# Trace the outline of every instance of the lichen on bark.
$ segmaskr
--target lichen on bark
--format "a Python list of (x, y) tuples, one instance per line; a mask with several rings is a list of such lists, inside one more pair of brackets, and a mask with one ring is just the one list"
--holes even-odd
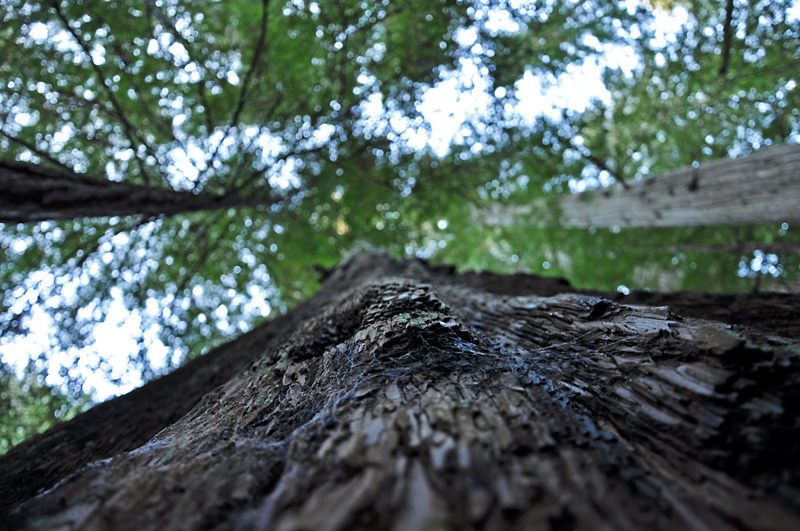
[(354, 257), (332, 272), (314, 303), (303, 306), (279, 339), (259, 345), (250, 338), (251, 361), (146, 444), (84, 468), (50, 491), (24, 504), (9, 516), (14, 525), (94, 529), (182, 528), (253, 529), (604, 528), (621, 529), (734, 528), (784, 529), (800, 525), (798, 517), (798, 391), (800, 355), (796, 341), (733, 325), (680, 317), (665, 307), (628, 306), (590, 295), (501, 295), (460, 281), (458, 274), (412, 262), (399, 263), (377, 253)]

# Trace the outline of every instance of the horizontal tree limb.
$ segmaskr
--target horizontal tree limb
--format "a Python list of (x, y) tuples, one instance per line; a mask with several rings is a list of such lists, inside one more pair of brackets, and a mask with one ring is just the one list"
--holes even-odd
[(156, 216), (166, 216), (184, 213), (225, 208), (262, 205), (271, 202), (262, 198), (250, 198), (178, 191), (109, 180), (22, 162), (0, 161), (0, 223), (21, 223), (71, 219), (133, 215)]

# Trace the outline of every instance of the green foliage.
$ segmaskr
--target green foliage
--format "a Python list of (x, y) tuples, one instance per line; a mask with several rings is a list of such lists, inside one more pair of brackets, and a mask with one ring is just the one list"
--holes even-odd
[(599, 45), (628, 44), (634, 39), (640, 25), (652, 23), (650, 14), (641, 6), (631, 14), (621, 2), (585, 2), (577, 3), (566, 0), (558, 0), (551, 2), (501, 2), (521, 29), (507, 32), (487, 28), (483, 36), (495, 42), (494, 52), (488, 62), (493, 72), (495, 85), (512, 87), (526, 70), (539, 73), (563, 74), (582, 61), (596, 55)]
[(14, 445), (53, 426), (56, 422), (68, 420), (87, 407), (90, 402), (88, 396), (75, 399), (65, 396), (56, 389), (42, 383), (43, 378), (33, 367), (26, 367), (22, 378), (18, 378), (11, 367), (2, 362), (0, 374), (0, 455), (6, 452)]
[[(273, 1), (90, 0), (35, 3), (13, 0), (0, 5), (0, 155), (143, 185), (259, 199), (263, 206), (149, 218), (136, 216), (0, 227), (0, 354), (33, 329), (51, 331), (34, 357), (36, 370), (64, 375), (55, 395), (33, 373), (18, 382), (7, 367), (2, 372), (12, 414), (0, 422), (30, 434), (84, 391), (86, 361), (99, 346), (98, 328), (124, 309), (129, 323), (119, 335), (131, 335), (129, 371), (146, 381), (254, 326), (311, 294), (318, 286), (315, 266), (331, 267), (350, 249), (372, 246), (476, 269), (537, 272), (568, 277), (577, 287), (711, 290), (790, 289), (798, 276), (798, 235), (794, 227), (769, 227), (616, 231), (584, 231), (544, 225), (554, 217), (547, 207), (576, 184), (589, 188), (800, 138), (798, 19), (790, 15), (791, 1), (736, 2), (728, 68), (721, 74), (726, 2), (695, 1), (636, 4), (602, 0), (521, 2), (452, 0), (393, 2), (387, 0)], [(533, 113), (529, 79), (538, 79), (546, 90), (590, 63), (601, 66), (604, 83), (593, 102)], [(481, 225), (475, 213), (485, 208), (508, 209), (529, 204), (542, 205), (535, 219), (502, 229)], [(433, 92), (449, 90), (452, 114), (463, 112), (463, 119), (425, 111)], [(92, 363), (113, 381), (125, 381), (108, 359)], [(661, 25), (666, 8), (684, 23), (668, 33)], [(58, 368), (46, 361), (72, 357)], [(446, 149), (434, 147), (444, 133)]]
[(739, 6), (734, 21), (735, 36), (730, 51), (730, 64), (726, 73), (721, 73), (722, 35), (720, 28), (725, 18), (724, 2), (695, 2), (688, 22), (663, 46), (649, 44), (642, 48), (642, 65), (631, 77), (608, 71), (607, 83), (614, 96), (611, 108), (600, 107), (590, 115), (593, 123), (585, 132), (586, 146), (594, 153), (608, 160), (617, 177), (629, 178), (689, 165), (693, 162), (749, 153), (765, 145), (784, 142), (797, 132), (800, 121), (800, 93), (795, 89), (800, 68), (800, 50), (795, 44), (800, 38), (800, 22), (787, 16), (787, 10), (791, 3), (762, 1), (748, 7)]

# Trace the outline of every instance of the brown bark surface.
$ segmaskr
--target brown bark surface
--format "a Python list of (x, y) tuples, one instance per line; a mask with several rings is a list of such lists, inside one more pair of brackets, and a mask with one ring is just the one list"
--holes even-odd
[[(769, 292), (725, 294), (686, 291), (680, 292), (659, 292), (633, 291), (627, 295), (617, 292), (604, 292), (597, 290), (580, 290), (573, 287), (566, 279), (525, 274), (499, 275), (483, 272), (466, 272), (460, 275), (460, 282), (493, 293), (507, 295), (533, 295), (550, 296), (563, 293), (574, 293), (598, 297), (626, 304), (657, 306), (665, 306), (678, 315), (720, 321), (724, 323), (741, 325), (792, 338), (800, 338), (800, 297), (795, 294)], [(445, 271), (453, 271), (453, 267), (435, 266)]]
[[(120, 446), (2, 518), (7, 527), (83, 529), (425, 529), (429, 528), (786, 529), (800, 527), (800, 346), (796, 340), (754, 328), (683, 317), (666, 307), (625, 305), (593, 295), (570, 293), (531, 294), (517, 276), (517, 291), (503, 277), (464, 275), (416, 261), (396, 262), (379, 253), (354, 256), (331, 272), (318, 296), (281, 318), (208, 355), (221, 375), (183, 387), (206, 357), (190, 364), (157, 404), (166, 409), (192, 408), (177, 420), (160, 418), (163, 429), (150, 440)], [(59, 447), (43, 457), (34, 442), (0, 458), (0, 478), (10, 469), (35, 470), (36, 460), (59, 460)], [(146, 414), (138, 413), (137, 421), (147, 424)]]
[(0, 161), (0, 223), (17, 223), (84, 218), (133, 215), (158, 216), (240, 206), (254, 206), (265, 202), (245, 198), (216, 196), (137, 185), (93, 177), (20, 162)]

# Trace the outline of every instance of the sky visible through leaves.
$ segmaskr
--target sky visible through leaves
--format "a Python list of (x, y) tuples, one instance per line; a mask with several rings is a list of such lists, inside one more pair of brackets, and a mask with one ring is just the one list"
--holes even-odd
[(519, 270), (567, 277), (576, 286), (625, 291), (631, 289), (794, 290), (800, 279), (797, 232), (791, 226), (693, 227), (666, 230), (572, 229), (524, 218), (508, 228), (479, 224), (481, 209), (550, 202), (560, 194), (590, 190), (717, 158), (745, 155), (770, 145), (800, 141), (798, 90), (800, 10), (796, 1), (733, 2), (729, 44), (725, 44), (726, 1), (570, 1), (310, 2), (145, 0), (139, 1), (6, 2), (1, 9), (0, 157), (151, 187), (254, 200), (259, 205), (166, 216), (128, 216), (0, 225), (2, 304), (0, 348), (6, 387), (4, 425), (20, 421), (29, 394), (40, 410), (21, 433), (58, 410), (60, 416), (130, 389), (243, 332), (310, 295), (318, 284), (314, 266), (332, 267), (349, 250), (371, 247), (456, 264), (460, 269)]
[[(92, 345), (76, 352), (60, 352), (50, 358), (50, 374), (57, 375), (59, 367), (73, 365), (76, 358), (85, 389), (94, 389), (99, 401), (128, 391), (142, 384), (141, 374), (127, 370), (128, 360), (137, 349), (136, 339), (141, 331), (141, 319), (125, 308), (120, 290), (112, 288), (109, 293), (112, 303), (92, 333), (94, 341)], [(405, 142), (415, 150), (431, 149), (438, 157), (444, 157), (458, 136), (463, 124), (473, 117), (485, 113), (491, 103), (486, 96), (491, 84), (474, 63), (465, 61), (437, 85), (426, 90), (421, 96), (418, 108), (423, 118), (430, 126), (430, 130), (414, 129), (402, 118), (390, 119), (392, 128), (405, 136)], [(561, 75), (539, 76), (527, 74), (517, 83), (518, 101), (507, 111), (514, 116), (533, 123), (543, 115), (556, 120), (565, 109), (583, 112), (595, 98), (610, 102), (610, 94), (603, 83), (600, 62), (611, 62), (631, 72), (637, 61), (632, 51), (622, 45), (605, 49), (603, 54), (581, 64)], [(45, 310), (33, 309), (30, 324), (31, 334), (4, 348), (5, 360), (21, 370), (35, 353), (48, 349), (55, 322)], [(198, 166), (208, 156), (201, 146), (190, 145), (185, 148), (176, 148), (170, 154), (179, 178), (195, 181), (199, 172)], [(28, 30), (28, 37), (38, 45), (53, 40), (61, 50), (74, 50), (75, 45), (63, 30), (52, 35), (44, 23), (33, 23)], [(157, 339), (157, 332), (151, 329), (145, 332), (151, 361), (156, 370), (166, 367), (169, 349)], [(149, 40), (146, 53), (154, 54), (163, 46), (177, 61), (186, 62), (190, 59), (182, 44), (163, 38)], [(373, 128), (385, 119), (386, 111), (378, 94), (374, 94), (363, 103), (365, 121)], [(518, 27), (502, 10), (488, 12), (486, 27), (494, 31), (518, 31)], [(660, 13), (659, 26), (666, 28), (665, 37), (685, 19), (686, 11), (679, 8), (674, 14)], [(256, 287), (254, 297), (247, 301), (250, 312), (266, 317), (272, 312), (269, 304)], [(480, 47), (476, 29), (466, 28), (459, 31), (455, 39), (462, 48)], [(294, 178), (290, 167), (275, 180), (278, 186), (289, 187)], [(110, 375), (91, 369), (102, 358), (113, 368)], [(225, 327), (226, 307), (220, 305), (212, 315), (219, 324)], [(96, 47), (92, 52), (93, 63), (105, 64), (105, 50)], [(18, 125), (29, 125), (32, 113), (21, 112), (14, 117)], [(53, 274), (43, 270), (32, 282), (53, 283)], [(329, 141), (329, 128), (323, 128), (315, 133), (320, 144)], [(236, 85), (241, 81), (234, 70), (227, 72), (230, 83)], [(12, 242), (12, 248), (19, 251), (26, 247), (23, 239)], [(172, 124), (181, 125), (185, 120), (186, 114), (176, 114)], [(437, 221), (437, 228), (444, 231), (450, 222), (443, 219)], [(575, 180), (570, 187), (579, 190), (586, 186), (583, 181)], [(132, 155), (129, 150), (116, 156), (126, 161)], [(47, 383), (57, 386), (62, 378), (52, 377)], [(269, 145), (269, 134), (258, 140)], [(203, 292), (197, 286), (193, 291), (199, 296)], [(176, 178), (172, 184), (179, 186), (182, 180)], [(117, 237), (123, 240), (127, 237), (123, 233)], [(608, 178), (602, 184), (612, 184)], [(502, 87), (494, 91), (502, 94)]]

